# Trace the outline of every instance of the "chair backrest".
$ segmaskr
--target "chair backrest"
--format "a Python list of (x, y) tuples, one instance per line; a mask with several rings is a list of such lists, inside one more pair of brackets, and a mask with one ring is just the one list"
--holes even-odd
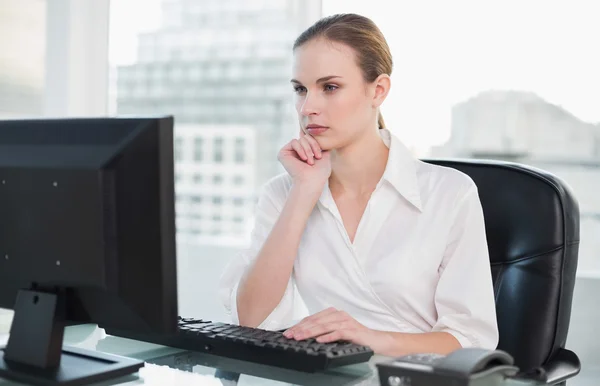
[(565, 346), (570, 319), (572, 299), (577, 267), (580, 229), (579, 208), (576, 200), (567, 185), (556, 176), (533, 167), (501, 161), (427, 159), (426, 162), (457, 169), (470, 176), (477, 185), (483, 209), (493, 277), (500, 337), (498, 348), (510, 353), (521, 370), (535, 368), (548, 362), (557, 351)]

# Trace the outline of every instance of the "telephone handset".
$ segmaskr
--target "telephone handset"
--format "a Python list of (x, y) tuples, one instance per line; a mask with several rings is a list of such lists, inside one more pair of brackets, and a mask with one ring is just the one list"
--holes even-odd
[[(480, 382), (472, 382), (487, 377), (502, 379), (505, 376), (514, 376), (518, 370), (514, 365), (514, 360), (512, 356), (502, 350), (489, 350), (477, 348), (463, 348), (446, 355), (434, 354), (415, 354), (399, 357), (387, 362), (377, 364), (381, 386), (402, 386), (409, 385), (413, 386), (426, 385), (431, 386), (449, 384), (457, 386), (476, 384)], [(492, 384), (488, 378), (488, 383)]]

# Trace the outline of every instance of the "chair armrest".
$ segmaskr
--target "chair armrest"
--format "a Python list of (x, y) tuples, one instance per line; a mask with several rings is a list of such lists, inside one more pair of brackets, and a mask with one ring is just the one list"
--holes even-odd
[(542, 367), (546, 373), (546, 385), (554, 385), (563, 382), (569, 378), (573, 377), (579, 373), (581, 369), (581, 362), (575, 353), (569, 350), (561, 348), (556, 353), (546, 364)]

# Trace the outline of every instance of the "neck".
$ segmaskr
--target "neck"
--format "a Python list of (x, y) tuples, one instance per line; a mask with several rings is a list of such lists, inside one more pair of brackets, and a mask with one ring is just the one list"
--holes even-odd
[(336, 150), (332, 152), (332, 172), (329, 182), (330, 190), (334, 193), (348, 193), (353, 196), (370, 195), (383, 175), (387, 162), (389, 150), (383, 141), (377, 129), (366, 131), (364, 135), (345, 147)]

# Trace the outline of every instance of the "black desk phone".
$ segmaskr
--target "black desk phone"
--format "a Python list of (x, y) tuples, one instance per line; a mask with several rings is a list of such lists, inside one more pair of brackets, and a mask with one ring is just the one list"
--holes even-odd
[(504, 351), (498, 350), (490, 350), (475, 348), (462, 348), (447, 355), (433, 354), (415, 354), (399, 357), (387, 362), (376, 363), (381, 386), (439, 386), (446, 385), (457, 386), (500, 385), (506, 377), (512, 377), (516, 375), (519, 369), (515, 366), (513, 357)]

